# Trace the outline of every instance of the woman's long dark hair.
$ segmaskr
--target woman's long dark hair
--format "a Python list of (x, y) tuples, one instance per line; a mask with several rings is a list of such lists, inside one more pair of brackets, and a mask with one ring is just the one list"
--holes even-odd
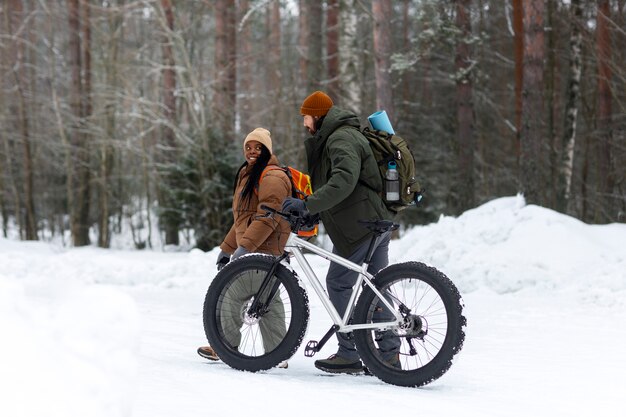
[[(256, 161), (252, 166), (248, 179), (243, 189), (240, 201), (249, 200), (254, 192), (255, 187), (258, 185), (262, 171), (265, 169), (269, 161), (271, 154), (267, 148), (262, 144), (260, 154)], [(237, 172), (233, 189), (234, 189), (233, 194), (236, 190), (240, 172), (249, 164), (246, 160), (242, 165)]]

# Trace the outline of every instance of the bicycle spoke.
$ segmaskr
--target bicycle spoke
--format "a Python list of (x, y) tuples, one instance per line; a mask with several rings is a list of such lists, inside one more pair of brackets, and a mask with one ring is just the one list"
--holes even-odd
[[(401, 313), (409, 326), (422, 326), (419, 332), (419, 327), (414, 330), (410, 327), (405, 330), (398, 329), (395, 336), (400, 338), (401, 365), (403, 370), (415, 370), (421, 368), (432, 361), (442, 347), (446, 336), (448, 323), (447, 316), (448, 312), (439, 295), (431, 286), (422, 280), (399, 277), (394, 278), (386, 287), (378, 289), (393, 302), (395, 309), (404, 306), (408, 309), (408, 313)], [(383, 305), (379, 297), (373, 297), (367, 316), (367, 322), (379, 322), (384, 320), (377, 318), (374, 313), (380, 313), (378, 306)], [(380, 348), (380, 343), (385, 339), (381, 336), (377, 336), (377, 331), (371, 330), (371, 342), (376, 349)], [(410, 354), (412, 347), (413, 345), (414, 353)], [(380, 361), (384, 360), (379, 353)]]

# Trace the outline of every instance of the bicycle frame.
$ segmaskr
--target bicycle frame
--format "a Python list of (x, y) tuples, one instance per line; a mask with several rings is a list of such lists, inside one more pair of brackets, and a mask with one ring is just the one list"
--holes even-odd
[[(334, 323), (338, 328), (337, 332), (346, 333), (354, 330), (369, 329), (386, 329), (399, 326), (403, 323), (403, 318), (394, 307), (375, 286), (372, 281), (373, 277), (367, 270), (369, 264), (358, 265), (338, 255), (328, 251), (298, 237), (292, 233), (287, 240), (285, 250), (293, 255)], [(342, 318), (330, 300), (324, 288), (303, 254), (301, 249), (305, 249), (332, 262), (336, 263), (359, 274), (343, 317)], [(360, 289), (363, 283), (368, 286), (388, 309), (394, 313), (396, 321), (365, 324), (348, 324), (353, 312)]]

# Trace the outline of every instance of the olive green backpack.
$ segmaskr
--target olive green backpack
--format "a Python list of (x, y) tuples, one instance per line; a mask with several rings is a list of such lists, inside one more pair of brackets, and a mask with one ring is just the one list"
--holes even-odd
[(387, 201), (385, 197), (386, 193), (382, 191), (381, 196), (387, 207), (389, 209), (397, 213), (414, 204), (418, 203), (422, 197), (420, 185), (416, 179), (415, 161), (412, 153), (406, 141), (397, 135), (392, 134), (379, 130), (375, 130), (365, 127), (361, 132), (368, 141), (378, 165), (379, 171), (384, 185), (388, 167), (388, 162), (396, 162), (400, 186), (400, 199), (397, 201)]

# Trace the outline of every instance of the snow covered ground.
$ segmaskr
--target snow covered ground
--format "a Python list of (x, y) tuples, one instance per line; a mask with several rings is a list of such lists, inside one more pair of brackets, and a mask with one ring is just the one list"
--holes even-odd
[[(219, 362), (210, 364), (195, 354), (196, 347), (205, 343), (201, 313), (205, 291), (215, 273), (216, 252), (167, 253), (155, 251), (104, 250), (93, 248), (67, 249), (44, 243), (0, 239), (0, 407), (1, 416), (79, 417), (120, 416), (142, 417), (216, 415), (346, 415), (369, 416), (400, 412), (423, 416), (623, 416), (626, 385), (626, 224), (592, 226), (537, 206), (526, 206), (521, 196), (494, 200), (457, 218), (443, 217), (435, 224), (413, 228), (391, 244), (391, 261), (421, 260), (442, 270), (457, 284), (465, 300), (468, 323), (465, 347), (446, 376), (421, 389), (400, 388), (383, 383), (374, 377), (322, 374), (300, 350), (289, 362), (289, 367), (256, 374), (236, 371)], [(307, 339), (319, 339), (331, 324), (316, 296), (311, 292), (311, 321)], [(313, 258), (314, 270), (323, 277), (327, 263)], [(335, 351), (334, 340), (317, 357), (326, 357)]]

